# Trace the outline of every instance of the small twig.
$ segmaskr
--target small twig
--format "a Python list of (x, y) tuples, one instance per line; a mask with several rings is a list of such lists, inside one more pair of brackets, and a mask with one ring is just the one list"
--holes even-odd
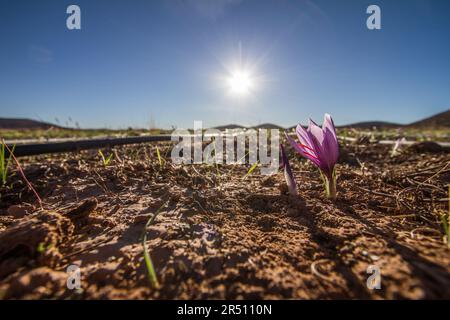
[(441, 165), (436, 165), (436, 166), (425, 168), (426, 169), (417, 170), (413, 172), (407, 173), (401, 176), (408, 177), (409, 177), (423, 174), (435, 169), (441, 168), (441, 169), (446, 167)]
[[(68, 254), (63, 258), (65, 259), (69, 258), (84, 252), (89, 251), (100, 245), (112, 240), (115, 236), (113, 235), (99, 241), (88, 244), (87, 246), (74, 252)], [(109, 228), (111, 229), (106, 230), (103, 234), (111, 230), (113, 228)]]
[(365, 176), (365, 172), (366, 168), (364, 163), (360, 161), (360, 160), (357, 156), (356, 159), (361, 168), (362, 175)]
[(427, 198), (423, 199), (422, 200), (422, 201), (427, 202), (446, 202), (450, 201), (450, 198), (433, 199), (432, 199)]
[(322, 259), (320, 260), (319, 260), (312, 262), (310, 266), (311, 270), (312, 273), (318, 277), (326, 281), (328, 281), (333, 283), (337, 282), (334, 279), (319, 272), (317, 266), (322, 263), (330, 261), (327, 259)]
[(369, 192), (376, 195), (392, 198), (397, 198), (397, 196), (395, 195), (388, 194), (375, 191), (358, 186), (356, 186), (360, 189), (364, 191)]
[(92, 177), (90, 177), (99, 188), (102, 189), (105, 194), (109, 194), (109, 193), (105, 186), (101, 185), (95, 178), (91, 176)]
[(410, 235), (412, 239), (416, 239), (420, 240), (419, 236), (426, 237), (430, 238), (434, 240), (431, 236), (429, 236), (422, 234), (417, 234), (417, 231), (421, 231), (430, 233), (434, 234), (433, 233), (439, 236), (441, 236), (441, 234), (438, 230), (432, 229), (428, 227), (420, 227), (416, 228), (410, 232)]
[(439, 190), (443, 190), (438, 186), (436, 186), (428, 183), (422, 182), (417, 181), (413, 179), (407, 177), (406, 179), (410, 184), (415, 185), (417, 186), (417, 190), (421, 185), (426, 186)]
[(449, 166), (450, 162), (446, 162), (448, 163), (441, 169), (435, 173), (435, 174), (428, 178), (420, 184), (423, 184), (427, 182), (433, 178), (438, 175), (443, 171)]

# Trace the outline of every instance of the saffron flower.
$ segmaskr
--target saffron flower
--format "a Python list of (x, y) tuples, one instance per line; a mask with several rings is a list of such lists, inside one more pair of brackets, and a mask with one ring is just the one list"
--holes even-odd
[(284, 170), (284, 174), (289, 193), (289, 194), (293, 196), (297, 196), (298, 195), (297, 188), (288, 159), (285, 152), (284, 145), (280, 144), (281, 155), (281, 159), (282, 161), (280, 165)]
[(332, 199), (336, 199), (336, 184), (335, 165), (339, 156), (339, 147), (334, 124), (330, 114), (325, 114), (322, 128), (318, 126), (315, 122), (310, 119), (308, 128), (304, 129), (299, 123), (296, 128), (296, 132), (299, 142), (297, 142), (286, 133), (285, 134), (287, 139), (295, 150), (303, 156), (313, 162), (320, 170), (323, 181), (324, 179), (325, 190), (328, 197)]

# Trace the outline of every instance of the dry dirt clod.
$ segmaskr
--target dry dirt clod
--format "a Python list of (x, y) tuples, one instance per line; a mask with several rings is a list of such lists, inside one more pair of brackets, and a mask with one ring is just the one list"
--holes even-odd
[(64, 286), (68, 275), (64, 272), (58, 272), (46, 267), (42, 267), (26, 272), (22, 273), (12, 278), (9, 284), (0, 287), (0, 290), (5, 293), (4, 299), (15, 299), (19, 298), (32, 299), (37, 299), (45, 297), (62, 298), (67, 297), (68, 290), (60, 291), (55, 297), (55, 292), (58, 292), (59, 288)]
[(41, 211), (33, 215), (25, 217), (14, 224), (4, 232), (0, 234), (0, 278), (16, 270), (20, 267), (34, 260), (36, 262), (41, 265), (55, 266), (60, 261), (62, 257), (59, 251), (59, 246), (73, 233), (73, 226), (70, 220), (56, 213), (52, 212)]
[(72, 220), (77, 220), (85, 218), (89, 216), (97, 207), (98, 203), (96, 198), (92, 198), (85, 200), (82, 204), (74, 209), (71, 210), (65, 214), (68, 217)]
[(25, 217), (27, 215), (31, 214), (35, 209), (33, 206), (29, 205), (13, 205), (9, 207), (7, 211), (8, 215), (12, 216), (17, 219)]
[(416, 143), (412, 145), (407, 148), (407, 152), (416, 153), (439, 153), (445, 151), (445, 148), (438, 144), (434, 142), (428, 141), (424, 141), (426, 142), (422, 142)]

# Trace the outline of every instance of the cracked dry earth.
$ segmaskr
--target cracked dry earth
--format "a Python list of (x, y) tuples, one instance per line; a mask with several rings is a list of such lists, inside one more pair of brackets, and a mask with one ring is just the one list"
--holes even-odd
[[(337, 298), (380, 299), (419, 299), (450, 298), (450, 250), (444, 241), (440, 215), (448, 212), (446, 199), (450, 172), (448, 151), (425, 144), (410, 147), (394, 159), (390, 157), (390, 147), (365, 143), (341, 146), (342, 154), (337, 170), (338, 182), (338, 199), (334, 202), (324, 199), (319, 173), (313, 166), (289, 150), (291, 162), (299, 189), (299, 198), (295, 199), (287, 195), (282, 171), (272, 176), (261, 176), (256, 169), (246, 180), (241, 179), (249, 169), (244, 166), (174, 166), (169, 162), (170, 144), (159, 144), (159, 148), (166, 151), (166, 162), (160, 167), (153, 144), (115, 148), (112, 163), (105, 168), (94, 151), (20, 159), (26, 175), (44, 201), (42, 210), (16, 173), (9, 186), (1, 189), (0, 220), (0, 295), (5, 299), (195, 299), (207, 298), (228, 299), (333, 299)], [(142, 235), (147, 222), (161, 206), (161, 211), (147, 230), (147, 245), (160, 285), (158, 289), (151, 287), (143, 257)], [(81, 290), (67, 290), (67, 267), (73, 264), (81, 266)], [(366, 285), (369, 265), (377, 265), (381, 273), (381, 290), (369, 290)]]

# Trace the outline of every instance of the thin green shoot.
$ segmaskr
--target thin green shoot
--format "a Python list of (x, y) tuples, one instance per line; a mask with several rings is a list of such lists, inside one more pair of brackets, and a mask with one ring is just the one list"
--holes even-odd
[(254, 163), (250, 169), (249, 169), (247, 173), (242, 179), (243, 180), (245, 180), (255, 169), (259, 163), (259, 159), (258, 161)]
[(37, 252), (41, 253), (41, 254), (46, 252), (52, 248), (52, 244), (50, 244), (46, 246), (44, 242), (40, 242), (37, 247)]
[(325, 193), (326, 194), (327, 198), (334, 199), (336, 198), (336, 170), (333, 170), (331, 181), (321, 170), (319, 170)]
[(152, 287), (158, 289), (160, 286), (154, 267), (153, 263), (146, 245), (147, 239), (147, 228), (154, 223), (155, 220), (157, 216), (161, 211), (168, 203), (168, 201), (166, 201), (150, 218), (147, 222), (144, 228), (144, 230), (142, 236), (142, 241), (144, 260), (146, 265), (148, 276), (149, 281)]
[(12, 153), (13, 153), (15, 149), (15, 145), (13, 145), (11, 152), (6, 160), (6, 152), (5, 143), (2, 141), (0, 153), (0, 173), (2, 182), (2, 186), (5, 186), (7, 181), (8, 173), (12, 158)]
[(164, 167), (163, 166), (163, 160), (161, 156), (160, 151), (157, 145), (156, 146), (156, 151), (159, 162), (160, 168)]
[(102, 162), (105, 167), (109, 165), (112, 159), (114, 154), (112, 153), (107, 157), (105, 157), (105, 156), (101, 150), (98, 151), (98, 152), (101, 158)]

